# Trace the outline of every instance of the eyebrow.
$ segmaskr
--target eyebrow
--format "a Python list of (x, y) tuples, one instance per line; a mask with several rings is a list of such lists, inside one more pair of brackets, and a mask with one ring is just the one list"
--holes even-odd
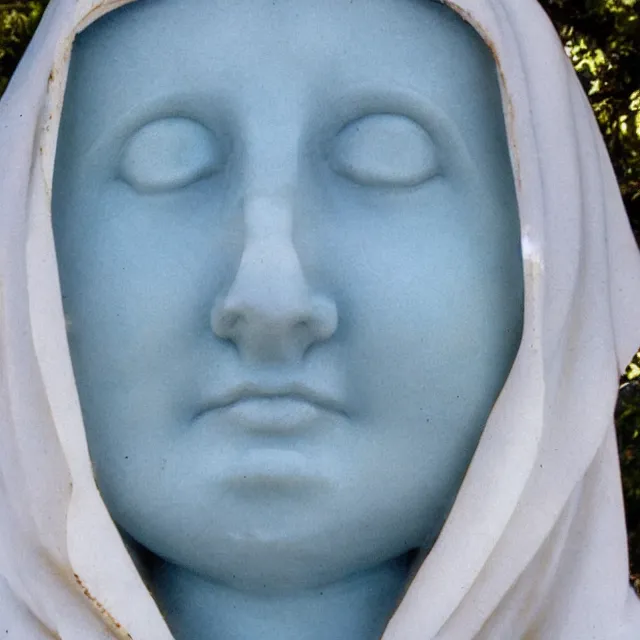
[[(446, 111), (421, 91), (404, 83), (374, 82), (351, 84), (341, 95), (332, 100), (335, 112), (332, 120), (346, 124), (354, 118), (381, 114), (402, 115), (415, 121), (425, 129), (439, 149), (443, 149), (472, 169), (471, 155), (455, 121)], [(101, 129), (96, 136), (80, 149), (78, 153), (83, 156), (90, 156), (98, 151), (105, 145), (117, 140), (123, 143), (139, 129), (152, 122), (165, 118), (183, 117), (199, 121), (206, 125), (210, 122), (216, 109), (211, 109), (212, 99), (196, 93), (172, 93), (132, 105), (125, 113), (119, 115), (116, 122)], [(218, 111), (225, 100), (221, 100), (216, 103)]]

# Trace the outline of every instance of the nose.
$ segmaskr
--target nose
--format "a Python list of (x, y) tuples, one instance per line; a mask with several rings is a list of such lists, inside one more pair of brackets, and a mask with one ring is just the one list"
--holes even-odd
[(243, 210), (245, 229), (244, 247), (239, 266), (228, 292), (215, 301), (211, 320), (214, 333), (219, 337), (233, 341), (244, 359), (261, 362), (292, 361), (300, 360), (313, 344), (328, 340), (336, 331), (338, 319), (336, 305), (329, 297), (311, 291), (293, 241), (293, 211), (288, 198), (283, 196), (260, 196), (246, 199)]

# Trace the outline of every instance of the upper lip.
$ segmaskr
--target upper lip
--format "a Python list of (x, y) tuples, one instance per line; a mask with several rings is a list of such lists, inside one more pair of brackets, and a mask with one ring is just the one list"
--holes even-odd
[(294, 382), (272, 386), (267, 386), (251, 382), (247, 382), (233, 387), (218, 395), (207, 404), (205, 411), (227, 407), (243, 400), (262, 398), (273, 398), (296, 399), (308, 402), (328, 411), (345, 414), (341, 403), (330, 394), (325, 393), (300, 382)]

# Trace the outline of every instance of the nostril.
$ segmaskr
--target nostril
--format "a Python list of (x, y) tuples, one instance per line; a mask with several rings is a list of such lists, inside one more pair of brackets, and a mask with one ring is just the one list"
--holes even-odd
[(336, 331), (338, 320), (336, 305), (325, 296), (314, 296), (296, 302), (276, 301), (272, 300), (270, 305), (244, 304), (234, 295), (231, 299), (222, 297), (218, 298), (211, 312), (211, 326), (214, 333), (218, 338), (231, 341), (244, 352), (266, 353), (278, 348), (287, 353), (292, 350), (302, 353), (306, 352), (311, 345), (328, 340)]
[(229, 309), (228, 305), (224, 305), (224, 301), (216, 301), (212, 310), (211, 317), (211, 325), (214, 333), (219, 337), (225, 339), (230, 339), (234, 337), (238, 330), (238, 326), (242, 318), (242, 314), (236, 310)]
[(323, 341), (327, 340), (335, 333), (338, 323), (338, 314), (336, 304), (331, 300), (324, 297), (316, 296), (312, 303), (312, 309), (308, 321), (312, 333), (316, 340)]
[(302, 319), (295, 321), (292, 325), (292, 331), (297, 335), (303, 332), (308, 331), (309, 323), (306, 319)]

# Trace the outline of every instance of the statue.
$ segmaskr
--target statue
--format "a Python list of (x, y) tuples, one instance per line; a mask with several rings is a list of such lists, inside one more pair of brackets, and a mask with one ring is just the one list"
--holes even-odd
[(628, 585), (623, 520), (612, 420), (617, 377), (639, 341), (632, 320), (638, 295), (638, 255), (592, 114), (550, 24), (533, 0), (505, 6), (498, 0), (440, 4), (431, 0), (173, 0), (106, 3), (65, 0), (51, 6), (0, 108), (0, 144), (17, 152), (2, 174), (1, 255), (2, 396), (0, 618), (14, 638), (49, 638), (395, 640), (438, 638), (632, 638), (640, 608)]

